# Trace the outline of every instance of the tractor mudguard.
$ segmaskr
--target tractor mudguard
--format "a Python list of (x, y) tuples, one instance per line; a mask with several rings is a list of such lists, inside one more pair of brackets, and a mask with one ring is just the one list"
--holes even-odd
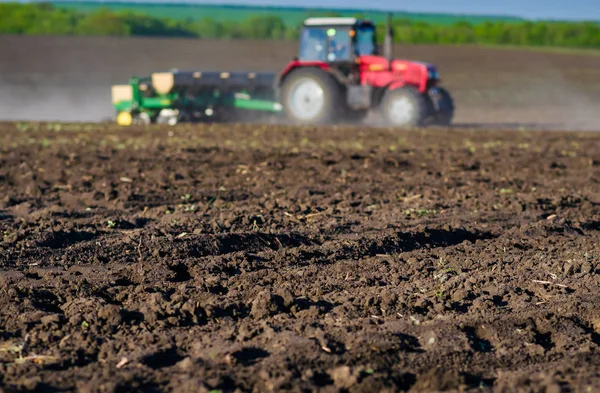
[(393, 90), (404, 87), (406, 85), (404, 81), (397, 81), (393, 82), (387, 86), (386, 90)]
[(298, 68), (312, 67), (321, 68), (322, 70), (326, 70), (330, 68), (330, 65), (324, 62), (316, 61), (302, 61), (294, 60), (287, 65), (276, 78), (274, 85), (275, 88), (280, 88), (284, 82), (285, 78)]
[(308, 68), (306, 67), (319, 68), (328, 73), (334, 77), (340, 85), (346, 86), (350, 84), (346, 76), (341, 72), (337, 69), (333, 67), (328, 63), (312, 61), (291, 61), (286, 67), (277, 77), (274, 82), (274, 90), (277, 91), (280, 89), (283, 83), (288, 76), (298, 69)]
[(274, 95), (276, 101), (281, 102), (281, 90), (284, 83), (288, 76), (298, 69), (307, 68), (319, 68), (325, 71), (330, 67), (327, 63), (321, 62), (310, 62), (294, 60), (287, 65), (279, 74), (275, 79), (273, 83), (273, 87)]
[(414, 88), (418, 91), (422, 93), (424, 92), (421, 88), (421, 86), (415, 84), (407, 83), (404, 81), (394, 81), (387, 86), (386, 90), (390, 90), (389, 91), (393, 90), (407, 86)]

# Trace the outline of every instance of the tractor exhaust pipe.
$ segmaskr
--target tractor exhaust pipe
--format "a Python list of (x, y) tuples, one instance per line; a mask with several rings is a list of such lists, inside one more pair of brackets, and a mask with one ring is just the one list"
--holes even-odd
[(392, 13), (388, 13), (387, 17), (386, 28), (386, 33), (384, 43), (384, 56), (388, 61), (388, 66), (390, 71), (392, 70), (393, 50), (393, 41), (392, 18)]

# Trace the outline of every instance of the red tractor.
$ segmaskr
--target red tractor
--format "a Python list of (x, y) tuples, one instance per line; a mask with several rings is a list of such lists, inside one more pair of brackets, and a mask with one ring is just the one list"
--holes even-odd
[(386, 125), (394, 126), (449, 125), (454, 115), (454, 104), (451, 96), (447, 90), (439, 86), (440, 81), (438, 71), (434, 65), (412, 61), (392, 59), (392, 39), (391, 18), (388, 16), (387, 31), (382, 57), (376, 37), (376, 27), (371, 21), (352, 18), (309, 18), (303, 24), (298, 56), (276, 77), (276, 94), (286, 116), (294, 123), (307, 124), (317, 124), (336, 123), (344, 120), (353, 122), (363, 120), (372, 109), (378, 111)]

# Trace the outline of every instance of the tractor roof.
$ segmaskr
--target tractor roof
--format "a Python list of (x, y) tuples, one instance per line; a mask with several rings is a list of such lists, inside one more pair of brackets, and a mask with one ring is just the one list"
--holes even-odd
[(336, 25), (351, 26), (356, 24), (358, 20), (356, 18), (348, 17), (317, 17), (313, 18), (309, 18), (305, 20), (304, 25), (307, 26), (331, 26)]

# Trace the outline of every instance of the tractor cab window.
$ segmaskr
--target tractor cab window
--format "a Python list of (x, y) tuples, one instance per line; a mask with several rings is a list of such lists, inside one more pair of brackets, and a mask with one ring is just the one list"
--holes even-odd
[(304, 61), (320, 61), (327, 62), (327, 45), (328, 47), (326, 29), (319, 27), (311, 27), (303, 29), (302, 34), (300, 48), (300, 59)]
[(326, 62), (345, 61), (352, 60), (353, 52), (352, 38), (350, 35), (350, 27), (323, 27), (319, 26), (317, 27), (305, 27), (302, 32), (300, 47), (300, 60), (307, 61), (321, 61)]
[(329, 39), (329, 48), (327, 58), (327, 60), (331, 62), (338, 61), (348, 61), (352, 59), (352, 40), (350, 34), (350, 28), (329, 28), (327, 31), (327, 35)]
[(361, 25), (356, 29), (355, 42), (356, 53), (358, 56), (365, 55), (374, 55), (377, 49), (376, 46), (376, 37), (375, 28), (371, 25)]

